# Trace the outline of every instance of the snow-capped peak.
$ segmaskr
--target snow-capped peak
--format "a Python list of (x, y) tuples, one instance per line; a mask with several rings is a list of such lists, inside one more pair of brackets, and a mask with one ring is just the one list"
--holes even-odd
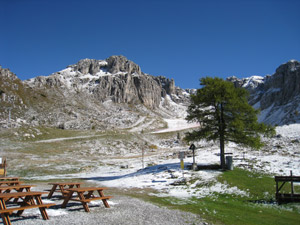
[(260, 84), (264, 82), (264, 77), (255, 75), (256, 76), (252, 76), (248, 78), (244, 78), (243, 81), (243, 85), (241, 86), (247, 89), (253, 89), (255, 88)]

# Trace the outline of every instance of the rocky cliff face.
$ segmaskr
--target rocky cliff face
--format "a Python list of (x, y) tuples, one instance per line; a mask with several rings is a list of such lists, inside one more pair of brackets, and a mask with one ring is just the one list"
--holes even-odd
[(228, 78), (229, 81), (233, 82), (236, 86), (245, 88), (249, 90), (250, 94), (249, 102), (256, 108), (260, 108), (261, 112), (259, 120), (274, 125), (280, 125), (300, 122), (300, 61), (292, 60), (277, 68), (275, 73), (271, 76), (262, 77), (254, 76), (250, 78), (240, 79), (233, 77)]
[[(190, 95), (194, 90), (184, 90), (175, 86), (174, 80), (161, 76), (154, 76), (143, 73), (138, 65), (123, 56), (112, 56), (105, 60), (84, 59), (64, 69), (49, 76), (41, 76), (23, 82), (7, 69), (0, 68), (0, 127), (7, 126), (10, 111), (11, 115), (11, 123), (20, 124), (17, 120), (30, 125), (37, 125), (54, 126), (66, 129), (99, 129), (122, 128), (130, 129), (141, 124), (147, 124), (144, 129), (151, 129), (163, 126), (162, 118), (185, 117)], [(234, 77), (227, 78), (238, 87), (243, 87), (250, 91), (249, 103), (255, 107), (261, 110), (259, 121), (275, 125), (280, 125), (292, 123), (300, 123), (300, 63), (296, 61), (291, 61), (280, 66), (272, 76), (261, 77), (257, 76), (241, 79)]]
[[(115, 103), (142, 104), (151, 109), (155, 109), (159, 107), (161, 100), (161, 98), (167, 95), (178, 95), (175, 90), (175, 85), (174, 80), (171, 80), (164, 77), (156, 77), (142, 73), (140, 67), (123, 56), (112, 56), (105, 60), (101, 60), (87, 59), (81, 60), (76, 64), (68, 66), (65, 70), (55, 73), (48, 77), (38, 77), (25, 82), (33, 88), (52, 87), (60, 88), (66, 90), (65, 92), (87, 93), (91, 95), (100, 102), (103, 102), (109, 99)], [(174, 98), (175, 102), (178, 98)]]
[(24, 110), (24, 119), (36, 125), (54, 125), (62, 128), (85, 129), (89, 129), (92, 127), (104, 129), (112, 127), (129, 127), (145, 117), (153, 118), (148, 120), (155, 121), (160, 120), (158, 116), (171, 117), (181, 116), (189, 101), (189, 94), (185, 91), (175, 86), (174, 80), (160, 76), (156, 77), (148, 74), (143, 73), (138, 65), (123, 56), (112, 56), (105, 60), (84, 59), (75, 64), (69, 66), (65, 69), (48, 76), (40, 76), (23, 82), (19, 82), (29, 94), (24, 95), (29, 106), (28, 110)]

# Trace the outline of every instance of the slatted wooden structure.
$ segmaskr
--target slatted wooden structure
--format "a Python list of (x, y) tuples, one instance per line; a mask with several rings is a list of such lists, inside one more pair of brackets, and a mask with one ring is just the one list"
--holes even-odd
[[(300, 182), (300, 176), (293, 176), (292, 171), (290, 172), (290, 176), (275, 176), (276, 188), (276, 199), (279, 204), (283, 203), (294, 202), (300, 202), (300, 194), (294, 192), (294, 183), (296, 182)], [(290, 193), (282, 193), (280, 192), (286, 183), (290, 183), (291, 187), (290, 188)]]

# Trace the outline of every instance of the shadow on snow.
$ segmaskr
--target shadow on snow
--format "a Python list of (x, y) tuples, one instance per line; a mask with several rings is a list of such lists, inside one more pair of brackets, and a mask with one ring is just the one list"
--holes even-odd
[(152, 166), (147, 167), (143, 169), (141, 169), (135, 172), (127, 174), (114, 176), (102, 176), (96, 177), (82, 178), (85, 180), (105, 181), (117, 180), (118, 179), (127, 178), (144, 175), (153, 174), (157, 174), (166, 171), (170, 173), (181, 170), (180, 169), (180, 163), (171, 163), (167, 164), (163, 164)]

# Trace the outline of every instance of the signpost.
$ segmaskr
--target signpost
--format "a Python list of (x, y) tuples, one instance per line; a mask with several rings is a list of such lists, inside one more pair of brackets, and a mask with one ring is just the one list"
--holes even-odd
[(193, 159), (192, 170), (196, 170), (197, 168), (197, 164), (195, 162), (195, 150), (196, 148), (194, 144), (190, 144), (192, 145), (188, 148), (193, 151)]
[(183, 159), (185, 158), (185, 153), (183, 152), (179, 152), (179, 156), (181, 168), (183, 171), (184, 167), (184, 163)]
[(183, 160), (185, 157), (185, 152), (179, 152), (179, 157), (178, 157), (180, 160), (180, 164), (183, 174), (183, 178), (184, 176), (184, 160)]

